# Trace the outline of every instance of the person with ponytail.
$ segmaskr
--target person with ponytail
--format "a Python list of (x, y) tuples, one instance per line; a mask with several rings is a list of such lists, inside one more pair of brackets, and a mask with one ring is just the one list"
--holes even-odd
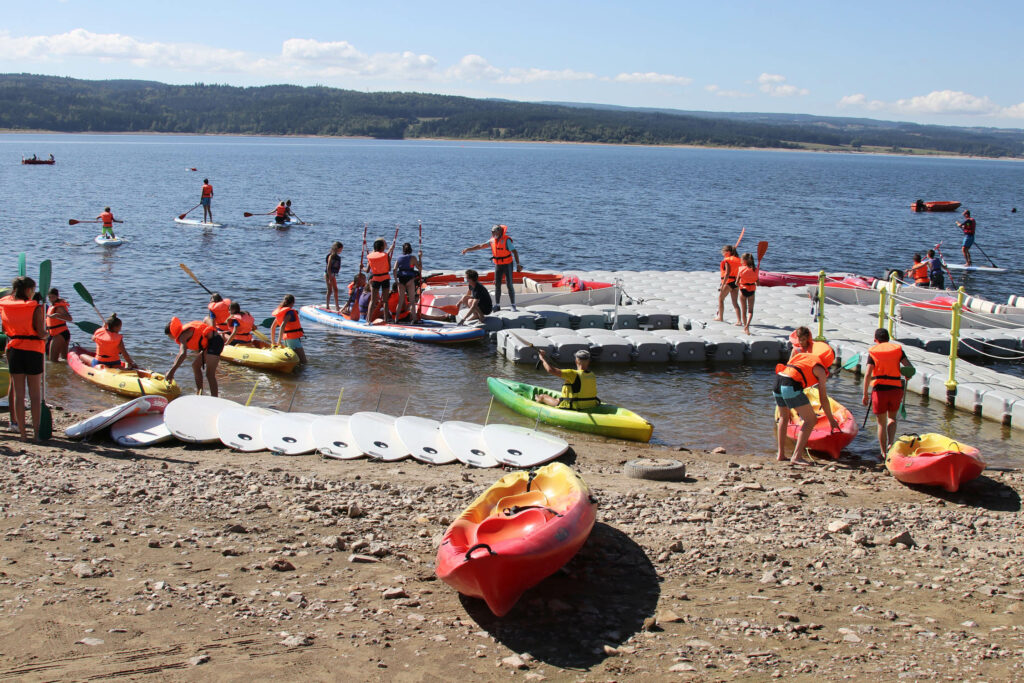
[[(112, 313), (105, 323), (103, 327), (95, 331), (92, 338), (96, 346), (96, 353), (91, 357), (85, 353), (81, 355), (83, 362), (89, 362), (92, 367), (120, 368), (124, 367), (133, 368), (137, 367), (124, 346), (123, 337), (120, 333), (122, 326), (122, 321), (117, 317), (116, 313)], [(122, 355), (125, 361), (127, 365), (122, 365)]]
[(5, 334), (9, 337), (6, 350), (11, 385), (10, 404), (12, 425), (16, 425), (22, 438), (28, 439), (24, 403), (26, 388), (30, 402), (34, 436), (38, 440), (41, 409), (41, 396), (46, 332), (43, 306), (36, 296), (36, 283), (31, 277), (21, 276), (12, 280), (12, 293), (0, 299), (0, 316)]

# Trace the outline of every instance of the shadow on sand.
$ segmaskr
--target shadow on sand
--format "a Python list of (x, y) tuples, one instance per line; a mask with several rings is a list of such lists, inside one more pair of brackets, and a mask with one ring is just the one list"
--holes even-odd
[(906, 484), (907, 488), (956, 504), (980, 508), (991, 511), (1012, 512), (1019, 512), (1021, 508), (1021, 500), (1020, 495), (1016, 490), (1004, 483), (983, 474), (975, 479), (961, 484), (959, 491), (951, 493), (935, 486), (926, 486)]
[(537, 659), (553, 666), (571, 669), (588, 669), (606, 658), (605, 645), (618, 646), (641, 629), (646, 618), (654, 614), (660, 595), (659, 581), (654, 567), (642, 548), (623, 533), (603, 523), (597, 523), (584, 547), (563, 569), (525, 593), (510, 613), (501, 618), (495, 617), (482, 600), (460, 597), (470, 617), (499, 642), (518, 653), (528, 653)]

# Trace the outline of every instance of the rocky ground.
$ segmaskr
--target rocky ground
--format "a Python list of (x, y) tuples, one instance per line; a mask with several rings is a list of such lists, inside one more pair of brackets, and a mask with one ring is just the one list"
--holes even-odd
[[(1, 439), (0, 496), (0, 680), (211, 679), (497, 680), (750, 679), (1024, 679), (1024, 574), (1019, 472), (988, 472), (956, 494), (909, 488), (894, 481), (875, 464), (854, 462), (795, 469), (760, 456), (673, 451), (578, 438), (569, 459), (599, 498), (598, 523), (583, 550), (564, 570), (526, 594), (506, 618), (495, 619), (480, 601), (462, 598), (433, 576), (436, 547), (447, 524), (501, 472), (406, 462), (395, 464), (233, 454), (225, 449), (173, 445), (132, 452), (101, 438), (82, 444), (56, 438), (44, 447)], [(687, 462), (689, 478), (681, 483), (658, 483), (625, 478), (622, 465), (634, 457), (677, 457)]]

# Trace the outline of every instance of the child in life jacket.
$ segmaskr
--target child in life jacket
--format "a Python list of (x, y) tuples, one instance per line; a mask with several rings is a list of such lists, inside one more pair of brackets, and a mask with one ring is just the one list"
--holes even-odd
[[(342, 307), (341, 312), (345, 317), (351, 320), (359, 320), (369, 302), (369, 293), (366, 283), (366, 277), (364, 273), (358, 272), (353, 278), (348, 287), (349, 296), (346, 304)], [(363, 300), (365, 294), (366, 301)]]
[(741, 317), (745, 333), (750, 334), (749, 326), (753, 316), (754, 310), (755, 295), (757, 287), (759, 274), (752, 253), (745, 253), (741, 258), (742, 264), (739, 269), (737, 279), (739, 289), (741, 309)]
[(718, 299), (718, 310), (714, 321), (724, 321), (724, 311), (725, 299), (729, 296), (737, 317), (737, 325), (742, 326), (743, 322), (737, 298), (738, 286), (737, 278), (741, 262), (737, 251), (734, 246), (726, 244), (722, 249), (722, 259), (720, 266), (721, 284)]
[(229, 309), (229, 315), (227, 319), (226, 324), (231, 331), (225, 339), (225, 345), (232, 345), (251, 344), (255, 325), (255, 321), (252, 315), (247, 311), (242, 311), (238, 302), (231, 302)]
[(302, 342), (304, 334), (299, 318), (298, 312), (294, 308), (295, 299), (293, 295), (286, 294), (278, 308), (272, 312), (274, 320), (271, 326), (270, 335), (273, 343), (285, 346), (293, 350), (298, 355), (300, 363), (304, 365), (307, 361)]
[[(106, 321), (103, 327), (95, 332), (92, 337), (96, 345), (96, 352), (89, 362), (92, 367), (101, 366), (111, 368), (119, 368), (124, 367), (133, 368), (137, 367), (124, 346), (123, 337), (120, 333), (122, 322), (114, 312)], [(122, 365), (122, 355), (127, 365)], [(84, 353), (83, 362), (88, 357)]]

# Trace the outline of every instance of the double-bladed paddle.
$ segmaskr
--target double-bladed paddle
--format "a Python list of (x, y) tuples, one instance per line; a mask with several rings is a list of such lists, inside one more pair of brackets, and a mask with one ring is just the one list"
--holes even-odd
[[(191, 269), (183, 263), (178, 264), (181, 269), (209, 294), (213, 294), (213, 292), (201, 282)], [(261, 340), (266, 343), (271, 343), (271, 340), (267, 336), (263, 334), (254, 326), (253, 333)], [(265, 324), (265, 320), (263, 326), (269, 327), (269, 324)], [(272, 322), (273, 322), (274, 318), (267, 318)]]
[[(46, 377), (45, 372), (45, 360), (44, 358), (40, 397), (40, 418), (37, 438), (44, 441), (49, 439), (52, 435), (52, 413), (45, 400)], [(52, 275), (52, 262), (48, 259), (40, 263), (38, 291), (44, 301), (50, 286)]]
[(72, 284), (75, 290), (84, 301), (90, 305), (103, 322), (105, 324), (106, 320), (95, 304), (92, 296), (86, 288), (81, 282), (76, 282)]

